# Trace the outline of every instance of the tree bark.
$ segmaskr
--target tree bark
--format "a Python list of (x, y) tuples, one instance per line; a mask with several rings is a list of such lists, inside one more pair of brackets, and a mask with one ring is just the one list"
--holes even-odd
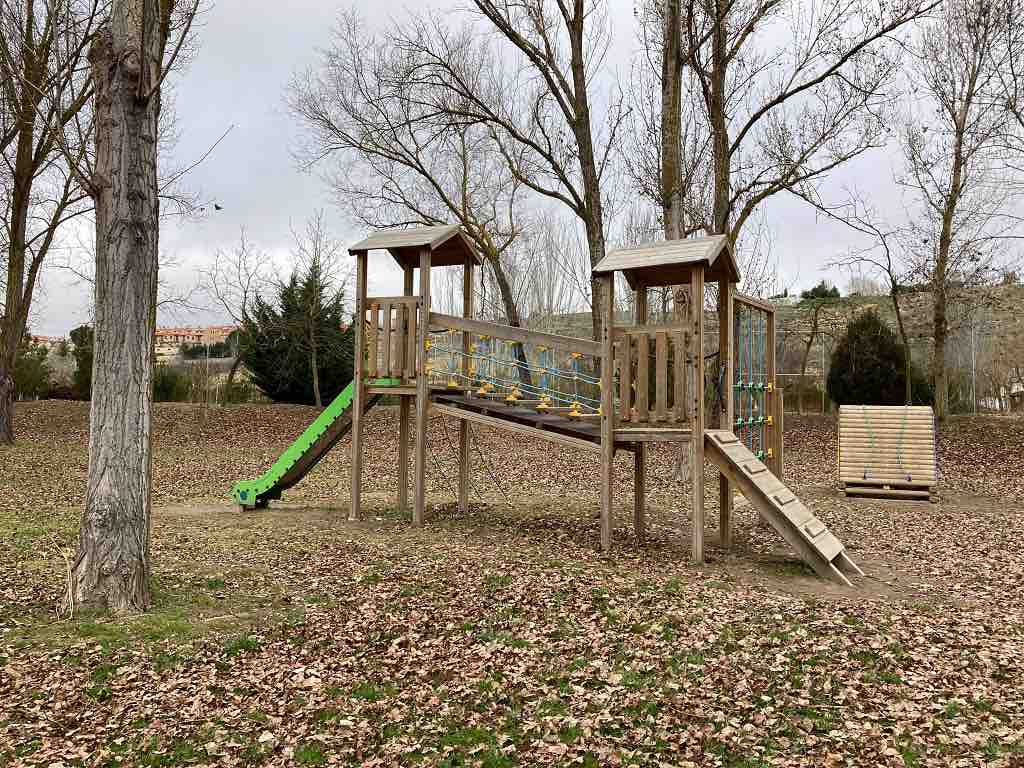
[(680, 188), (681, 176), (681, 47), (680, 0), (667, 0), (663, 12), (662, 90), (661, 97), (661, 180), (662, 210), (665, 238), (669, 240), (682, 238), (682, 192)]
[(4, 365), (0, 364), (0, 444), (14, 444), (14, 401), (15, 383), (11, 374)]
[(709, 120), (711, 125), (712, 137), (714, 183), (713, 234), (730, 234), (731, 190), (730, 142), (726, 104), (726, 82), (728, 74), (728, 59), (725, 18), (729, 10), (723, 6), (723, 0), (715, 0), (715, 19), (712, 40), (712, 65), (710, 89)]
[(13, 171), (9, 215), (9, 235), (7, 263), (6, 294), (0, 334), (0, 444), (14, 444), (14, 374), (18, 345), (25, 330), (31, 293), (27, 297), (24, 291), (28, 221), (33, 183), (36, 172), (34, 160), (36, 112), (39, 101), (39, 66), (34, 66), (35, 38), (34, 3), (26, 3), (26, 11), (23, 65), (20, 75), (23, 80), (21, 100), (17, 105), (18, 134)]
[(81, 524), (78, 553), (72, 568), (67, 605), (71, 612), (82, 608), (120, 613), (143, 610), (150, 605), (151, 462), (151, 413), (158, 258), (157, 131), (159, 112), (159, 79), (171, 2), (124, 0), (113, 3), (110, 20), (95, 37), (89, 52), (95, 90), (96, 160), (93, 190), (96, 214), (95, 338), (90, 426), (90, 457), (85, 508)]

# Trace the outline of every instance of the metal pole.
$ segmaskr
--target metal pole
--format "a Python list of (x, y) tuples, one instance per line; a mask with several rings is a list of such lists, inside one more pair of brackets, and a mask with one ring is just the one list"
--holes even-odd
[(971, 342), (972, 364), (972, 411), (976, 416), (977, 412), (976, 378), (976, 364), (975, 341), (975, 328), (973, 315), (972, 313), (971, 324)]
[(821, 412), (824, 416), (825, 412), (825, 392), (826, 386), (825, 363), (824, 335), (819, 335), (819, 340), (821, 352), (821, 369), (822, 383), (821, 406)]

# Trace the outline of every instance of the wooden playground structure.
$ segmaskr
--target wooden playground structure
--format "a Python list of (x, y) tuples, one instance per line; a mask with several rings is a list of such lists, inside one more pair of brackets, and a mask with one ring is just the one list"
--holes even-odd
[[(364, 413), (376, 398), (386, 394), (399, 397), (398, 504), (404, 510), (410, 507), (409, 444), (413, 443), (412, 521), (418, 527), (424, 520), (429, 412), (459, 419), (458, 462), (458, 507), (467, 510), (470, 484), (470, 424), (475, 423), (505, 429), (593, 453), (600, 464), (600, 543), (607, 550), (612, 542), (615, 451), (633, 453), (635, 478), (633, 522), (637, 537), (645, 536), (645, 454), (651, 442), (684, 445), (691, 482), (692, 560), (704, 560), (705, 511), (704, 460), (719, 467), (720, 543), (731, 546), (733, 492), (738, 489), (818, 574), (849, 584), (846, 574), (860, 573), (836, 537), (781, 483), (783, 461), (781, 392), (775, 388), (774, 307), (736, 292), (740, 276), (727, 237), (717, 236), (653, 243), (610, 252), (594, 269), (603, 330), (599, 341), (536, 332), (474, 319), (474, 272), (481, 260), (458, 225), (379, 231), (349, 249), (356, 259), (355, 374), (351, 394), (352, 468), (350, 517), (361, 517)], [(431, 271), (445, 267), (462, 268), (463, 304), (461, 317), (432, 311)], [(367, 296), (367, 277), (374, 251), (388, 251), (404, 272), (402, 296)], [(670, 318), (648, 323), (647, 288), (683, 285), (686, 299)], [(718, 352), (706, 356), (704, 302), (708, 283), (717, 283)], [(616, 277), (620, 272), (633, 294), (634, 324), (614, 324)], [(309, 440), (334, 445), (342, 429), (329, 426)], [(717, 357), (709, 385), (707, 359)]]

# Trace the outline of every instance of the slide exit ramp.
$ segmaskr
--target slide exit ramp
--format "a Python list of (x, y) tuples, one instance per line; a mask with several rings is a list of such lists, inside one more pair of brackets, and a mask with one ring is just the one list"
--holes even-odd
[[(297, 484), (350, 430), (352, 423), (352, 402), (354, 395), (354, 384), (350, 383), (321, 413), (299, 437), (284, 451), (267, 472), (257, 479), (240, 481), (232, 488), (232, 498), (242, 507), (248, 509), (265, 507), (270, 500), (280, 499), (282, 492)], [(369, 395), (364, 412), (373, 406), (379, 399), (381, 395)], [(397, 380), (375, 380), (376, 385), (398, 384)]]
[(742, 442), (734, 433), (724, 430), (705, 430), (705, 454), (729, 479), (772, 526), (819, 576), (852, 586), (846, 573), (864, 575), (846, 553), (843, 544), (828, 529)]

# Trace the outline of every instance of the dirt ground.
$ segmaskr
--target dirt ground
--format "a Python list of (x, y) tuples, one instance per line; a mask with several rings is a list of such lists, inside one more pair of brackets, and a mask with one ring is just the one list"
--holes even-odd
[(717, 547), (717, 487), (708, 468), (707, 563), (689, 565), (689, 487), (672, 482), (672, 456), (653, 450), (648, 476), (650, 536), (638, 545), (631, 533), (631, 457), (618, 458), (614, 550), (598, 552), (598, 465), (593, 456), (499, 431), (474, 429), (472, 509), (463, 515), (453, 508), (457, 425), (436, 417), (431, 426), (427, 524), (419, 531), (395, 510), (395, 410), (378, 407), (369, 418), (364, 521), (347, 522), (348, 448), (346, 441), (272, 509), (241, 513), (226, 499), (233, 481), (259, 474), (315, 414), (309, 408), (271, 406), (200, 410), (172, 404), (156, 408), (154, 472), (154, 609), (146, 615), (115, 620), (58, 617), (67, 556), (74, 545), (87, 465), (87, 409), (83, 404), (44, 402), (19, 407), (19, 445), (0, 451), (0, 764), (25, 765), (783, 765), (1024, 765), (1024, 553), (1024, 481), (1021, 470), (1024, 421), (998, 418), (953, 419), (941, 434), (941, 499), (938, 504), (845, 499), (835, 483), (835, 424), (826, 418), (786, 416), (786, 481), (839, 537), (866, 574), (852, 589), (821, 581), (787, 551), (785, 543), (740, 503), (730, 551)]

